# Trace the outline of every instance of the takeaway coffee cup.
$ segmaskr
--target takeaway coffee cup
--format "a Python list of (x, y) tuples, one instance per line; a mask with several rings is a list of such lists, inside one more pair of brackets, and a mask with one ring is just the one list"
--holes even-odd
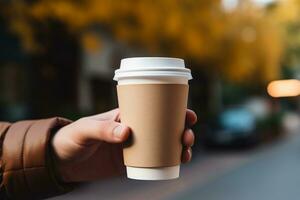
[(123, 149), (124, 161), (127, 171), (127, 177), (132, 179), (147, 180), (164, 180), (178, 178), (179, 174), (181, 159), (182, 145), (181, 140), (184, 129), (188, 95), (188, 80), (192, 79), (190, 70), (186, 68), (183, 60), (176, 58), (154, 57), (137, 57), (122, 59), (120, 68), (115, 71), (114, 80), (118, 81), (117, 90), (121, 121), (123, 123), (130, 127), (132, 131), (132, 135), (125, 144)]

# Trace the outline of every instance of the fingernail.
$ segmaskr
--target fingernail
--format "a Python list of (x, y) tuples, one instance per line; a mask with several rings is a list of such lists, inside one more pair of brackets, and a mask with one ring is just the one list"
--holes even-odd
[(115, 127), (113, 131), (114, 136), (120, 138), (121, 138), (123, 129), (124, 129), (122, 125), (118, 125), (120, 126)]
[(189, 156), (190, 154), (189, 161), (191, 161), (192, 157), (192, 149), (190, 147), (188, 150)]
[(193, 141), (190, 147), (192, 147), (194, 145), (195, 141), (195, 136), (193, 131), (191, 130), (193, 129), (189, 129), (189, 134), (193, 137)]

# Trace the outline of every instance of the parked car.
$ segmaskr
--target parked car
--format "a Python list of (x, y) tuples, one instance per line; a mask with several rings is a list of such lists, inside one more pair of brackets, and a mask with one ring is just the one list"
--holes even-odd
[(208, 124), (204, 130), (203, 138), (201, 138), (206, 146), (223, 146), (236, 145), (245, 146), (255, 144), (261, 141), (267, 140), (271, 139), (280, 135), (281, 131), (282, 112), (280, 108), (275, 109), (271, 102), (264, 98), (260, 97), (255, 97), (250, 99), (244, 103), (236, 106), (232, 106), (227, 108), (222, 111), (216, 116), (211, 119)]
[(220, 113), (212, 122), (207, 128), (204, 138), (205, 144), (210, 145), (225, 145), (251, 143), (255, 142), (257, 140), (256, 131), (256, 120), (254, 114), (244, 107), (242, 106), (236, 106), (227, 109)]

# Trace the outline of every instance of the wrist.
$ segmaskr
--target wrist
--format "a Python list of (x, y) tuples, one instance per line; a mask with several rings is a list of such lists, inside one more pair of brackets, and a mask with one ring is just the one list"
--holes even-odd
[(60, 130), (57, 130), (55, 134), (54, 133), (52, 139), (51, 137), (49, 152), (49, 159), (50, 169), (52, 169), (53, 174), (55, 178), (58, 182), (63, 184), (71, 182), (68, 175), (68, 171), (64, 165), (60, 160), (55, 150), (56, 149), (55, 147), (54, 140), (56, 133)]

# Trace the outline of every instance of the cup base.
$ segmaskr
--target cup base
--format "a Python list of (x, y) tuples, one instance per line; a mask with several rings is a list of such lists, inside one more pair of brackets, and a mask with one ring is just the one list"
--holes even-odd
[(176, 165), (178, 166), (167, 167), (155, 168), (149, 168), (131, 167), (127, 166), (126, 168), (127, 172), (127, 177), (131, 179), (142, 180), (166, 180), (175, 179), (179, 177), (180, 165)]

